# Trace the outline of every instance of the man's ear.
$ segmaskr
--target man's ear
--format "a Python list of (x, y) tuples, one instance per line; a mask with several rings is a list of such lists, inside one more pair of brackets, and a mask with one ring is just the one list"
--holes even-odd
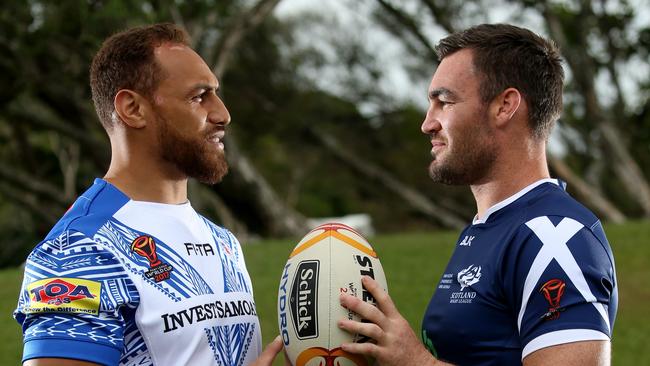
[(122, 122), (132, 128), (139, 129), (145, 127), (147, 123), (146, 116), (149, 105), (148, 100), (138, 93), (128, 89), (120, 89), (117, 93), (114, 99), (114, 104), (115, 112)]
[(522, 95), (516, 88), (507, 88), (500, 94), (496, 96), (492, 102), (491, 108), (493, 112), (493, 116), (495, 117), (497, 126), (502, 127), (506, 125), (515, 115), (521, 106), (522, 100)]

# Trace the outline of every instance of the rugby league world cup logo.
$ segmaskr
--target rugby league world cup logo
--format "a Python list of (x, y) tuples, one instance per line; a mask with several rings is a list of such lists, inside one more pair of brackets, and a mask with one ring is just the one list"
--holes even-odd
[(158, 256), (156, 252), (156, 245), (154, 240), (151, 236), (143, 235), (136, 238), (131, 245), (131, 249), (134, 253), (148, 260), (150, 269), (144, 273), (147, 278), (152, 279), (156, 282), (159, 282), (168, 279), (173, 268), (171, 265), (164, 263), (158, 259)]
[(564, 281), (557, 279), (553, 279), (546, 282), (545, 284), (541, 286), (540, 291), (548, 302), (550, 306), (548, 312), (541, 316), (548, 320), (553, 320), (559, 318), (560, 312), (564, 310), (564, 308), (560, 307), (560, 301), (565, 289), (566, 285)]

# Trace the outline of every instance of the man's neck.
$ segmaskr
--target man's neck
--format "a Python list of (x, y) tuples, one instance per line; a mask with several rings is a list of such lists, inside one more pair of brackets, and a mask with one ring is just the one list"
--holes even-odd
[(517, 161), (502, 163), (494, 168), (489, 176), (483, 182), (470, 186), (477, 205), (477, 213), (478, 219), (483, 219), (488, 210), (496, 204), (514, 195), (526, 187), (542, 179), (550, 178), (545, 155), (538, 156), (537, 158), (525, 159), (513, 159)]
[(153, 169), (149, 166), (142, 166), (138, 167), (131, 164), (125, 166), (121, 166), (112, 163), (104, 178), (108, 182), (115, 186), (126, 195), (133, 200), (171, 204), (179, 204), (187, 202), (187, 177), (174, 179), (165, 174), (159, 169)]

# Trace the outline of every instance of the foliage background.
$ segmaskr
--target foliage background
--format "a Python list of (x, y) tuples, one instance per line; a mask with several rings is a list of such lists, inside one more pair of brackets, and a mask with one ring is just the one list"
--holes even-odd
[(190, 196), (198, 210), (234, 231), (244, 243), (260, 237), (299, 237), (308, 229), (306, 218), (368, 212), (379, 232), (460, 227), (474, 214), (474, 203), (466, 188), (432, 184), (425, 173), (429, 158), (426, 137), (418, 130), (426, 105), (426, 86), (436, 64), (432, 45), (448, 32), (483, 22), (505, 21), (527, 26), (556, 40), (565, 53), (567, 76), (565, 111), (550, 145), (549, 162), (554, 175), (569, 181), (569, 190), (607, 222), (650, 217), (650, 110), (648, 99), (650, 84), (650, 0), (592, 1), (531, 1), (497, 0), (449, 1), (325, 0), (317, 4), (296, 0), (130, 0), (6, 0), (0, 11), (0, 231), (5, 239), (0, 247), (0, 266), (17, 265), (82, 191), (106, 171), (110, 157), (107, 136), (96, 119), (87, 82), (89, 62), (105, 37), (126, 27), (168, 20), (185, 26), (193, 38), (193, 43), (222, 81), (223, 97), (234, 119), (226, 140), (231, 173), (222, 184), (210, 188), (192, 182)]

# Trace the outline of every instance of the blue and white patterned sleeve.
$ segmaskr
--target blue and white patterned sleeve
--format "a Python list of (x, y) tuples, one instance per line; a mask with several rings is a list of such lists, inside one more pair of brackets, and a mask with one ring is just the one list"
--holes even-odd
[(80, 232), (65, 231), (54, 238), (40, 243), (29, 256), (26, 263), (23, 283), (14, 317), (22, 325), (24, 337), (23, 362), (29, 359), (49, 357), (75, 359), (106, 365), (118, 365), (124, 346), (125, 312), (133, 311), (139, 301), (138, 291), (125, 271), (121, 262), (110, 252)]

